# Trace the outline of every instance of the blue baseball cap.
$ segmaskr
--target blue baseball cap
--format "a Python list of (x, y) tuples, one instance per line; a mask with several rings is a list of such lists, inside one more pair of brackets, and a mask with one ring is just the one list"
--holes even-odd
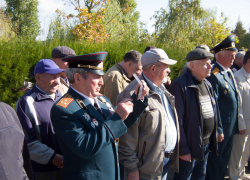
[(59, 68), (55, 63), (55, 62), (49, 59), (43, 59), (39, 61), (36, 65), (34, 69), (34, 74), (35, 76), (38, 72), (39, 74), (41, 73), (56, 74), (63, 72), (64, 70)]

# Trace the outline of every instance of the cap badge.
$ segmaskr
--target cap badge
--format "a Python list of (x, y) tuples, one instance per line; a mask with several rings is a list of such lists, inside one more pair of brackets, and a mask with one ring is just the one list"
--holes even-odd
[(236, 48), (235, 47), (235, 43), (233, 42), (231, 43), (232, 47)]

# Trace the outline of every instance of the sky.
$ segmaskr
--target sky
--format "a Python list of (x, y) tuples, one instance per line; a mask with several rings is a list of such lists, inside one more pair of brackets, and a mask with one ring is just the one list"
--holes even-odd
[[(239, 17), (243, 23), (245, 28), (249, 33), (250, 23), (250, 19), (249, 21), (250, 13), (249, 9), (250, 5), (250, 0), (236, 0), (238, 1), (232, 0), (201, 0), (201, 7), (206, 9), (210, 9), (217, 10), (216, 16), (218, 19), (222, 11), (225, 17), (228, 17), (228, 26), (230, 29), (234, 29)], [(39, 18), (43, 32), (41, 34), (39, 39), (44, 39), (48, 30), (48, 25), (50, 22), (51, 18), (56, 17), (56, 12), (55, 14), (56, 9), (63, 9), (67, 12), (72, 12), (74, 8), (67, 6), (63, 5), (66, 3), (61, 0), (39, 0), (39, 4), (38, 8), (39, 12)], [(137, 4), (137, 9), (140, 13), (140, 21), (144, 22), (148, 29), (149, 33), (154, 33), (154, 27), (151, 26), (154, 24), (154, 19), (149, 19), (154, 15), (156, 10), (157, 12), (161, 8), (167, 9), (168, 4), (168, 0), (136, 0)], [(3, 6), (5, 2), (4, 0), (0, 0), (0, 6)]]

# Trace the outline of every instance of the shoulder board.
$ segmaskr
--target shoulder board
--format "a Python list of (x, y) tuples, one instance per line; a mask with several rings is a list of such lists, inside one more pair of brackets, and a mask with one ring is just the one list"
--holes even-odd
[(99, 95), (98, 100), (99, 100), (104, 103), (106, 103), (106, 99), (104, 97), (100, 96)]
[(212, 72), (214, 75), (218, 74), (219, 70), (220, 71), (216, 66), (212, 71)]
[(68, 106), (74, 99), (70, 94), (66, 94), (56, 105), (66, 108), (68, 107)]

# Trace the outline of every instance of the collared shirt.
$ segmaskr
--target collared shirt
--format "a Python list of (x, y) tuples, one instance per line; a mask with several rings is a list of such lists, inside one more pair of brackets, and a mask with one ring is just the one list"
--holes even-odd
[(117, 63), (122, 70), (124, 71), (125, 75), (129, 78), (128, 74), (124, 69), (119, 63)]
[(89, 101), (94, 108), (94, 105), (95, 101), (97, 105), (100, 110), (101, 110), (100, 106), (98, 102), (97, 98), (92, 98), (85, 95), (81, 93), (75, 89), (71, 86), (72, 89), (79, 94)]
[(164, 118), (166, 125), (166, 132), (167, 136), (166, 147), (165, 151), (168, 152), (172, 151), (175, 148), (177, 140), (177, 132), (175, 122), (175, 118), (173, 110), (164, 93), (165, 89), (166, 90), (163, 84), (162, 83), (159, 87), (156, 85), (151, 81), (143, 74), (144, 77), (148, 83), (149, 87), (156, 93), (160, 95), (165, 111), (165, 120)]

